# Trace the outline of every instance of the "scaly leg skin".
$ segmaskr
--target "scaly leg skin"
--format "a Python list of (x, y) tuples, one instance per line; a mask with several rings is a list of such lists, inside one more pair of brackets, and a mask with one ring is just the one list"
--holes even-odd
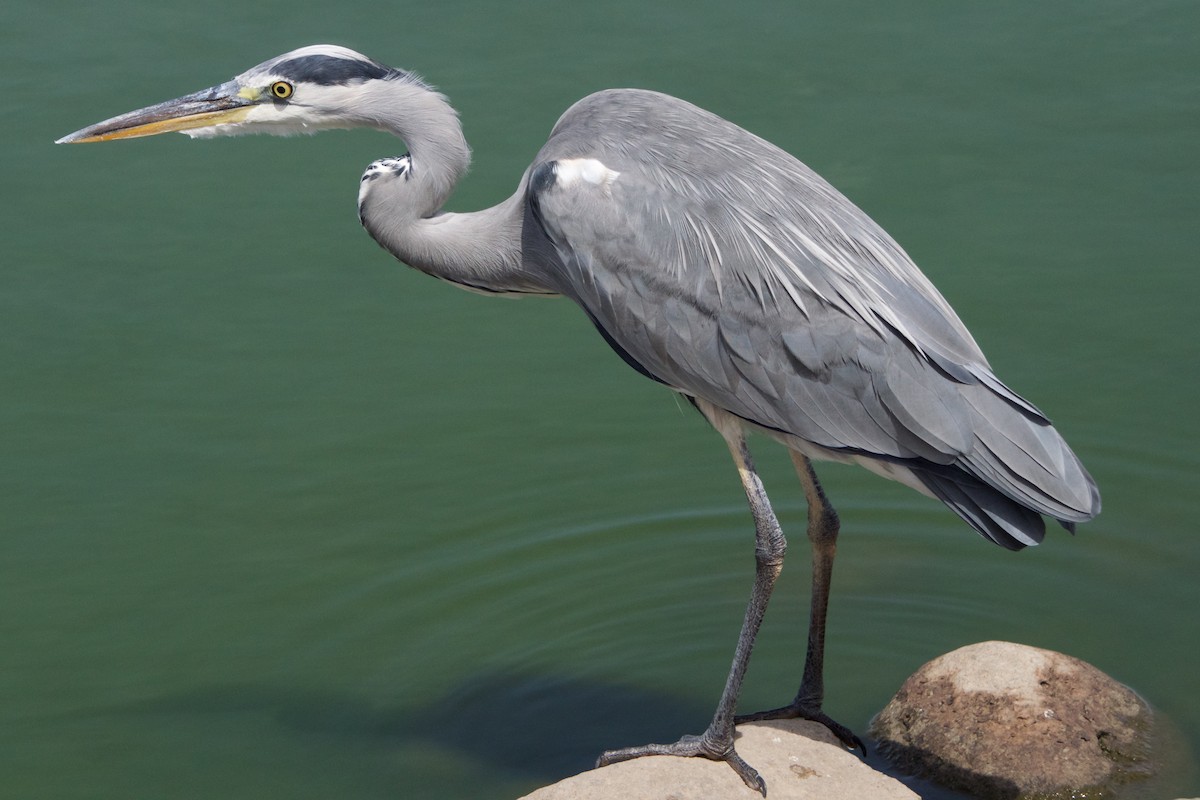
[(755, 638), (763, 618), (774, 583), (782, 567), (786, 544), (781, 528), (771, 508), (764, 489), (756, 473), (740, 427), (730, 416), (698, 401), (697, 405), (726, 439), (738, 468), (755, 523), (756, 533), (756, 577), (729, 675), (715, 714), (707, 730), (701, 736), (686, 736), (674, 744), (656, 744), (606, 751), (597, 761), (597, 767), (649, 755), (699, 756), (726, 762), (750, 788), (766, 796), (766, 783), (757, 771), (743, 760), (734, 749), (734, 713)]
[(824, 691), (823, 672), (824, 636), (832, 570), (839, 527), (838, 516), (825, 495), (809, 460), (797, 451), (790, 452), (805, 492), (809, 511), (808, 535), (811, 543), (813, 568), (809, 634), (805, 664), (801, 685), (797, 695), (789, 705), (767, 711), (737, 716), (734, 723), (766, 720), (800, 718), (817, 722), (825, 726), (848, 748), (866, 753), (863, 743), (851, 730), (830, 718), (822, 709)]
[(597, 759), (597, 767), (651, 755), (670, 755), (684, 757), (703, 757), (726, 762), (749, 787), (767, 797), (765, 781), (756, 770), (743, 760), (733, 747), (733, 726), (728, 724), (728, 734), (715, 731), (711, 725), (701, 736), (686, 735), (674, 744), (652, 744), (606, 751)]

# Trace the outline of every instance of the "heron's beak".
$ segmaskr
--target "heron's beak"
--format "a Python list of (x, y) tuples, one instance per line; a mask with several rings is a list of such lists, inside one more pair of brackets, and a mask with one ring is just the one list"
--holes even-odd
[(242, 122), (253, 107), (260, 102), (259, 91), (242, 87), (233, 80), (224, 84), (118, 116), (85, 128), (58, 139), (56, 143), (75, 143), (104, 141), (149, 136), (169, 132), (182, 132)]

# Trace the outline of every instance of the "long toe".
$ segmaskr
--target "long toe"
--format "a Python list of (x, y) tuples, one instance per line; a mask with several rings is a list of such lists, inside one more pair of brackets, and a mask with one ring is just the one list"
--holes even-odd
[(825, 727), (849, 749), (859, 751), (864, 757), (866, 754), (866, 747), (862, 741), (852, 730), (832, 719), (823, 712), (818, 712), (805, 718), (821, 724)]
[(654, 755), (671, 755), (685, 757), (701, 757), (727, 763), (749, 788), (766, 797), (766, 783), (759, 773), (738, 755), (731, 742), (717, 742), (706, 736), (686, 736), (676, 743), (670, 744), (651, 744), (606, 751), (597, 759), (597, 768), (623, 761)]
[(751, 722), (767, 721), (783, 719), (808, 718), (799, 712), (799, 707), (794, 703), (790, 705), (751, 713), (735, 715), (735, 725)]
[(735, 725), (749, 722), (785, 719), (804, 719), (819, 723), (827, 728), (848, 749), (857, 750), (865, 756), (866, 748), (862, 741), (852, 730), (831, 718), (818, 706), (793, 701), (790, 705), (735, 717)]

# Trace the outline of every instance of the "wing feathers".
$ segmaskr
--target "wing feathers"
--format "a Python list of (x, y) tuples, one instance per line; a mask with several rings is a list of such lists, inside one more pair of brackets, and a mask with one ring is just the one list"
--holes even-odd
[(987, 539), (1010, 550), (1015, 550), (1040, 543), (1044, 537), (1044, 522), (1039, 515), (985, 485), (970, 481), (956, 480), (948, 476), (921, 470), (912, 470), (933, 494)]
[[(1099, 497), (1094, 482), (1043, 414), (997, 378), (963, 323), (901, 248), (868, 217), (803, 164), (740, 128), (680, 101), (651, 93), (624, 90), (587, 97), (563, 116), (535, 165), (529, 189), (531, 213), (557, 254), (558, 291), (578, 302), (629, 362), (669, 386), (730, 411), (810, 453), (886, 462), (890, 474), (908, 475), (993, 542), (1012, 548), (1038, 543), (1044, 534), (1043, 513), (1070, 525), (1099, 513)], [(556, 178), (555, 159), (586, 159), (602, 167), (609, 181)]]

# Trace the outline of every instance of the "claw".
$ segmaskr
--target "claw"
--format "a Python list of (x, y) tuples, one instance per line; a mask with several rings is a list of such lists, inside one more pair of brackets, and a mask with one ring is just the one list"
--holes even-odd
[(743, 760), (736, 752), (731, 750), (724, 760), (742, 779), (749, 788), (758, 792), (765, 798), (767, 794), (766, 782), (757, 771)]
[(766, 797), (766, 782), (757, 771), (739, 756), (731, 743), (717, 740), (707, 733), (701, 736), (686, 736), (673, 744), (652, 744), (606, 751), (599, 756), (596, 763), (597, 768), (615, 763), (651, 755), (671, 755), (685, 757), (702, 757), (727, 763), (749, 788)]
[(734, 717), (735, 725), (747, 722), (787, 719), (803, 719), (819, 723), (828, 729), (847, 749), (859, 751), (865, 757), (867, 752), (863, 741), (847, 727), (833, 720), (818, 707), (814, 708), (809, 705), (793, 701), (791, 705)]

